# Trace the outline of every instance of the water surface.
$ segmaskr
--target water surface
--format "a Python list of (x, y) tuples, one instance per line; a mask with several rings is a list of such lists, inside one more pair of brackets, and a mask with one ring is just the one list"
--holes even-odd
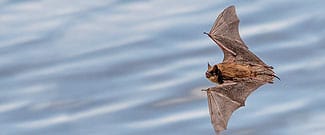
[(324, 2), (320, 0), (302, 1), (291, 0), (284, 2), (280, 0), (266, 1), (249, 0), (243, 1), (229, 1), (211, 0), (205, 1), (183, 0), (167, 0), (163, 1), (151, 0), (125, 1), (109, 0), (86, 1), (70, 0), (44, 0), (0, 1), (0, 83), (1, 87), (0, 104), (0, 122), (1, 134), (8, 135), (24, 134), (33, 135), (83, 134), (88, 135), (181, 135), (214, 134), (208, 112), (206, 94), (199, 89), (210, 87), (214, 85), (205, 79), (204, 74), (208, 62), (215, 64), (221, 62), (223, 56), (220, 50), (203, 32), (209, 30), (217, 15), (229, 5), (235, 5), (240, 19), (240, 32), (248, 47), (268, 64), (274, 67), (281, 80), (272, 85), (265, 85), (251, 95), (248, 99), (245, 106), (234, 113), (229, 122), (228, 129), (224, 134), (249, 135), (325, 135), (325, 77), (325, 46), (325, 15)]

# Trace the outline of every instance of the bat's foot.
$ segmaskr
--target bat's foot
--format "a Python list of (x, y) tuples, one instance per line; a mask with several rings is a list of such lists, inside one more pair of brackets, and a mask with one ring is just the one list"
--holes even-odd
[(279, 80), (282, 80), (275, 74), (272, 75)]
[(265, 65), (264, 67), (271, 69), (275, 69), (274, 68), (273, 66)]
[[(266, 75), (274, 77), (278, 79), (279, 80), (281, 79), (274, 73), (270, 73), (272, 74), (265, 72), (259, 72), (261, 73), (256, 73), (256, 77), (258, 75)], [(273, 83), (273, 82), (272, 81), (272, 83)]]

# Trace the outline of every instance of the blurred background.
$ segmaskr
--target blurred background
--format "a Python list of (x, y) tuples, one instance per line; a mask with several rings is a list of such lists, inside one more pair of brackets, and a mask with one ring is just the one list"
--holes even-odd
[(243, 39), (253, 52), (268, 64), (273, 66), (281, 81), (276, 80), (273, 85), (269, 84), (262, 86), (249, 97), (244, 108), (237, 110), (230, 119), (225, 135), (307, 135), (325, 135), (325, 71), (325, 17), (324, 0), (290, 0), (286, 1), (278, 0), (207, 0), (203, 1), (193, 0), (139, 0), (135, 1), (103, 0), (90, 1), (72, 0), (0, 0), (0, 19), (0, 130), (0, 135), (58, 135), (62, 134), (73, 135), (178, 135), (213, 135), (214, 131), (210, 122), (208, 111), (206, 93), (199, 90), (215, 85), (203, 77), (208, 63), (216, 64), (223, 60), (222, 51), (202, 32), (209, 31), (218, 14), (225, 8), (235, 4), (240, 21), (240, 32)]

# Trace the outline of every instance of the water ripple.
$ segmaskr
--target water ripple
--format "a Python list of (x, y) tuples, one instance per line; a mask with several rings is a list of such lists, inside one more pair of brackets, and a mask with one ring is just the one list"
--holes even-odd
[(141, 121), (129, 124), (130, 127), (135, 128), (150, 128), (158, 126), (161, 126), (166, 124), (170, 124), (178, 122), (183, 121), (194, 119), (195, 119), (208, 116), (208, 111), (203, 109), (199, 109), (201, 110), (186, 111), (186, 112), (177, 113), (170, 115), (155, 119), (145, 120), (147, 121)]
[(17, 109), (18, 109), (25, 106), (31, 102), (28, 101), (13, 101), (15, 102), (5, 103), (0, 104), (0, 113), (11, 111)]
[(123, 110), (124, 109), (136, 106), (144, 102), (139, 100), (137, 101), (131, 100), (133, 101), (129, 101), (111, 104), (97, 107), (92, 108), (88, 110), (81, 111), (73, 114), (61, 114), (47, 118), (43, 119), (30, 121), (17, 124), (18, 127), (23, 128), (41, 128), (50, 126), (74, 121), (79, 121), (77, 120), (88, 118), (97, 116), (111, 113)]
[(253, 95), (248, 101), (252, 105), (238, 110), (232, 118), (226, 134), (311, 134), (320, 134), (324, 133), (322, 124), (324, 120), (323, 95), (324, 83), (325, 51), (323, 45), (325, 32), (323, 28), (324, 17), (323, 10), (324, 2), (319, 0), (307, 1), (209, 1), (183, 0), (151, 1), (141, 0), (135, 1), (99, 0), (95, 1), (61, 0), (51, 1), (16, 0), (0, 2), (0, 30), (0, 81), (1, 87), (0, 106), (1, 120), (0, 125), (2, 134), (24, 134), (28, 135), (41, 134), (110, 134), (114, 135), (129, 134), (165, 134), (213, 134), (208, 114), (206, 94), (199, 89), (215, 86), (204, 78), (207, 62), (214, 64), (222, 61), (222, 51), (202, 32), (208, 31), (219, 12), (229, 5), (236, 5), (240, 24), (240, 33), (252, 51), (275, 68), (282, 80), (263, 87), (258, 95)]

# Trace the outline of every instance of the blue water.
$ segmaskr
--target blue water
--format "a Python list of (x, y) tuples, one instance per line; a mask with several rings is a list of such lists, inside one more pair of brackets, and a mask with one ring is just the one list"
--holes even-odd
[(224, 134), (231, 135), (325, 135), (325, 44), (325, 2), (321, 0), (290, 0), (285, 2), (281, 0), (266, 1), (258, 0), (208, 0), (204, 1), (186, 0), (172, 0), (158, 1), (144, 0), (134, 1), (100, 0), (94, 1), (68, 0), (2, 0), (0, 4), (0, 127), (0, 135), (128, 135), (183, 135), (214, 134), (208, 113), (206, 93), (199, 90), (215, 85), (205, 79), (204, 74), (208, 62), (215, 64), (221, 62), (223, 55), (219, 48), (202, 32), (209, 31), (217, 15), (229, 5), (235, 5), (240, 19), (240, 32), (248, 47), (268, 64), (274, 67), (281, 80), (261, 87), (248, 98), (245, 106), (234, 113), (229, 122), (228, 129)]

